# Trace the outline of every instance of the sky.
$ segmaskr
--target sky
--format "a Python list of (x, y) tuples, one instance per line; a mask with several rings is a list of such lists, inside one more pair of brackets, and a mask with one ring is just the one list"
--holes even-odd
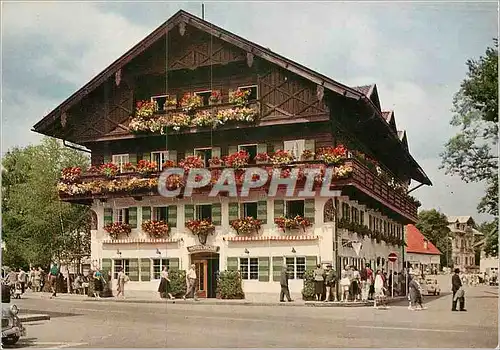
[[(411, 193), (422, 202), (422, 209), (435, 208), (448, 215), (471, 215), (480, 222), (489, 218), (477, 213), (477, 205), (484, 192), (484, 184), (465, 184), (459, 178), (446, 175), (439, 167), (444, 144), (457, 131), (450, 127), (452, 99), (467, 71), (466, 59), (479, 57), (498, 35), (497, 3), (404, 2), (205, 2), (205, 19), (219, 26), (347, 85), (352, 86), (376, 83), (383, 110), (394, 110), (398, 130), (407, 130), (410, 151), (429, 176), (434, 185), (422, 187)], [(2, 4), (2, 154), (14, 146), (23, 146), (39, 142), (41, 137), (30, 130), (35, 123), (180, 9), (201, 17), (201, 2), (143, 2), (134, 3), (108, 2), (15, 2)]]

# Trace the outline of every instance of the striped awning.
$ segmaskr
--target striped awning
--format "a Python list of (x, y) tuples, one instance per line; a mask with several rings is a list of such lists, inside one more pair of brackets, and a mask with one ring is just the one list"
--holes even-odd
[(132, 238), (130, 239), (112, 239), (104, 240), (103, 243), (106, 244), (128, 244), (147, 243), (175, 243), (179, 241), (178, 239), (167, 238), (153, 239), (144, 239)]
[(281, 236), (245, 236), (227, 237), (225, 238), (227, 241), (236, 242), (261, 241), (298, 241), (315, 240), (320, 237), (316, 235), (283, 235)]

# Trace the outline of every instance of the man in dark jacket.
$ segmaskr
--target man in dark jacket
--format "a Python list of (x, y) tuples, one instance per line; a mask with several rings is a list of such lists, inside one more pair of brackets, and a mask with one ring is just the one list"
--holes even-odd
[(288, 284), (288, 274), (287, 267), (288, 266), (284, 265), (281, 272), (280, 281), (281, 288), (280, 297), (280, 302), (284, 302), (285, 300), (284, 301), (285, 295), (287, 299), (290, 303), (292, 300), (290, 296), (290, 294)]
[[(455, 296), (457, 292), (462, 286), (462, 284), (460, 276), (459, 275), (460, 271), (458, 268), (453, 271), (455, 272), (452, 278), (452, 291), (453, 295), (452, 300), (452, 311), (457, 311), (456, 307), (458, 299), (456, 301)], [(460, 298), (460, 311), (466, 311), (465, 308), (465, 302), (464, 298)]]
[(327, 295), (326, 300), (327, 302), (335, 300), (336, 302), (336, 272), (332, 269), (332, 265), (328, 263), (326, 273), (326, 283)]

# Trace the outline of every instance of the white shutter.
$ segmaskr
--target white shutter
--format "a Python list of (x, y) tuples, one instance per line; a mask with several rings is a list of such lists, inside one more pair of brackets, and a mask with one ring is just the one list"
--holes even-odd
[(292, 141), (284, 141), (284, 151), (286, 151), (292, 154), (293, 154), (294, 150), (295, 142), (295, 140), (290, 140)]
[(300, 159), (301, 156), (305, 149), (305, 140), (297, 140), (296, 143), (297, 151), (295, 156), (297, 160)]

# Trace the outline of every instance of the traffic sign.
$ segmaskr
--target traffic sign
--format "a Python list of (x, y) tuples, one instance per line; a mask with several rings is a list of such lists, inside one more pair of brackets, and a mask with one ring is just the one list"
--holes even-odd
[(397, 254), (395, 253), (390, 253), (388, 256), (388, 260), (391, 262), (395, 262), (397, 259)]

